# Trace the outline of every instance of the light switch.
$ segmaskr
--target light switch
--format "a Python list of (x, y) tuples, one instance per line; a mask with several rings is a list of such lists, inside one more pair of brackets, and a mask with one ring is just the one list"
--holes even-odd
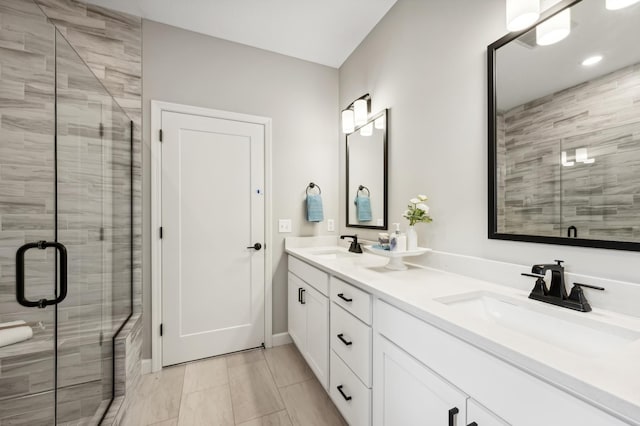
[(335, 224), (333, 219), (328, 219), (327, 222), (327, 231), (332, 232), (336, 231), (335, 230)]
[(279, 222), (279, 233), (291, 233), (292, 231), (292, 224), (291, 219), (280, 219)]

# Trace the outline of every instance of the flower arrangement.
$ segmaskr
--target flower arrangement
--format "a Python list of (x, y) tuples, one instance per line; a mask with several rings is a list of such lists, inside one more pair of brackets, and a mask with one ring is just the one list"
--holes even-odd
[(410, 226), (414, 226), (417, 223), (427, 223), (432, 222), (433, 219), (429, 215), (429, 206), (424, 203), (429, 199), (424, 195), (420, 194), (415, 198), (409, 200), (408, 210), (404, 211), (403, 217), (409, 220)]

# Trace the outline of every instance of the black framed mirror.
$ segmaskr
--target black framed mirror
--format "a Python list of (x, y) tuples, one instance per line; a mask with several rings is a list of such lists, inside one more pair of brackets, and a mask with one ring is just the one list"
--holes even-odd
[[(640, 2), (619, 10), (609, 10), (605, 0), (566, 0), (558, 3), (544, 13), (536, 25), (523, 31), (509, 34), (488, 46), (489, 172), (489, 238), (555, 244), (640, 251), (640, 50), (636, 47), (640, 36)], [(561, 29), (553, 43), (543, 38), (549, 28)]]
[(385, 110), (369, 117), (367, 123), (357, 128), (351, 133), (346, 135), (346, 227), (387, 230), (387, 185), (388, 119), (388, 109)]

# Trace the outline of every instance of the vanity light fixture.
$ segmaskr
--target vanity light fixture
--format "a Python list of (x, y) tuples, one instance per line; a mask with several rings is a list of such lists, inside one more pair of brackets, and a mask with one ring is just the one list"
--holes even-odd
[(536, 43), (541, 46), (548, 46), (557, 43), (567, 37), (571, 31), (571, 10), (568, 8), (536, 26)]
[(611, 10), (617, 10), (625, 8), (630, 6), (639, 2), (640, 0), (606, 0), (606, 9)]
[(589, 57), (582, 61), (582, 65), (585, 66), (591, 66), (596, 64), (600, 62), (603, 58), (601, 55), (596, 55)]
[(342, 131), (347, 134), (352, 133), (355, 129), (354, 115), (354, 111), (351, 109), (347, 109), (342, 111)]
[(368, 124), (360, 128), (360, 132), (361, 136), (366, 136), (364, 137), (372, 136), (373, 134), (373, 123), (368, 123)]
[(363, 125), (367, 123), (370, 109), (371, 96), (367, 93), (352, 102), (347, 108), (342, 111), (342, 131), (347, 134), (352, 133), (355, 129), (355, 127)]
[(530, 26), (536, 22), (540, 15), (540, 0), (506, 0), (506, 23), (508, 31), (520, 31)]

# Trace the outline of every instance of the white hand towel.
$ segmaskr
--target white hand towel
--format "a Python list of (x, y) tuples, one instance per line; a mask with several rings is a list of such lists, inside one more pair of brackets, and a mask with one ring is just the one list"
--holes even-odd
[(30, 339), (33, 335), (33, 331), (31, 327), (27, 326), (24, 321), (11, 321), (13, 322), (0, 323), (0, 347), (2, 347)]

